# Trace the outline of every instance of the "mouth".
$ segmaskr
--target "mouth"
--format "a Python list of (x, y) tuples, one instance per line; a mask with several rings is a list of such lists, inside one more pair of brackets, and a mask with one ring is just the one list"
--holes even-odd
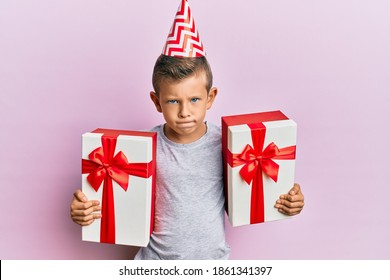
[(176, 124), (181, 127), (189, 127), (194, 125), (194, 122), (192, 121), (188, 121), (184, 122), (177, 122)]

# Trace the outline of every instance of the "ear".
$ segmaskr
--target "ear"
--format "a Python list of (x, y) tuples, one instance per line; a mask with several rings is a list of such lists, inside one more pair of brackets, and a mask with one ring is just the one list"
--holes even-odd
[(150, 93), (150, 97), (153, 102), (155, 106), (157, 111), (161, 113), (162, 111), (162, 109), (160, 103), (159, 98), (157, 94), (155, 92), (151, 91)]
[(207, 104), (206, 108), (207, 110), (211, 108), (214, 101), (217, 95), (218, 91), (219, 90), (215, 87), (212, 87), (209, 92), (208, 95), (207, 100)]

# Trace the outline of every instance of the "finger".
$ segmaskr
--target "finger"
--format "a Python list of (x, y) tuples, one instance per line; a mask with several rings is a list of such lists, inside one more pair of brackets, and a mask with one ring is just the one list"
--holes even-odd
[(84, 193), (79, 189), (77, 189), (74, 193), (74, 197), (77, 199), (82, 202), (87, 202), (88, 200), (88, 199)]
[(75, 222), (84, 223), (91, 222), (89, 221), (101, 218), (101, 215), (99, 214), (89, 214), (91, 215), (83, 216), (72, 216), (72, 220)]
[(303, 202), (304, 198), (302, 191), (301, 193), (300, 185), (296, 183), (295, 183), (292, 189), (291, 188), (288, 194), (283, 194), (279, 197), (282, 199), (286, 199), (292, 201), (297, 201), (302, 200)]
[(285, 205), (279, 204), (277, 207), (279, 212), (280, 212), (286, 215), (291, 216), (299, 214), (302, 210), (303, 209), (302, 207), (292, 208), (286, 207)]
[(297, 201), (292, 201), (280, 199), (278, 201), (277, 199), (275, 206), (279, 205), (283, 205), (289, 208), (303, 208), (304, 204), (304, 201), (301, 200)]
[(71, 210), (71, 215), (74, 216), (87, 216), (93, 213), (97, 212), (101, 210), (101, 207), (99, 206), (95, 206), (87, 209), (82, 210), (74, 209)]
[(83, 221), (76, 221), (74, 220), (75, 223), (82, 226), (87, 226), (91, 224), (96, 220), (93, 219), (85, 222)]
[(302, 211), (297, 209), (296, 211), (286, 211), (283, 209), (278, 209), (279, 212), (287, 216), (293, 216), (297, 215), (301, 213), (301, 212)]
[(76, 223), (82, 226), (87, 226), (93, 223), (94, 221), (95, 220), (91, 220), (87, 222), (78, 222)]
[(101, 203), (97, 200), (94, 200), (88, 201), (84, 203), (85, 202), (80, 202), (75, 199), (74, 199), (71, 204), (71, 210), (84, 210), (88, 209), (92, 207), (99, 206), (100, 204)]
[(304, 196), (301, 194), (292, 195), (288, 194), (284, 194), (286, 195), (281, 195), (279, 198), (279, 200), (286, 200), (292, 202), (299, 202), (299, 201), (303, 202), (304, 200)]

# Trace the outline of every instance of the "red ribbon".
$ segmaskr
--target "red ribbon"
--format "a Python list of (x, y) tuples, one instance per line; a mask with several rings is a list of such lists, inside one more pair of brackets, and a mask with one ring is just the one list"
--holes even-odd
[(102, 142), (102, 146), (92, 151), (89, 155), (89, 160), (82, 159), (82, 174), (89, 174), (86, 179), (97, 192), (104, 181), (103, 188), (102, 200), (101, 204), (102, 208), (101, 212), (102, 214), (101, 222), (100, 241), (104, 243), (115, 243), (115, 217), (114, 204), (113, 185), (112, 180), (116, 181), (126, 192), (128, 188), (129, 176), (130, 175), (146, 178), (151, 176), (152, 161), (148, 163), (129, 163), (124, 153), (121, 151), (114, 156), (116, 146), (117, 138), (113, 138), (103, 135), (101, 140)]
[(261, 123), (247, 125), (251, 128), (253, 147), (248, 144), (240, 154), (233, 154), (228, 150), (228, 164), (233, 167), (244, 165), (240, 170), (240, 175), (248, 185), (252, 184), (250, 224), (264, 222), (264, 203), (263, 178), (262, 174), (263, 172), (275, 182), (278, 180), (279, 166), (274, 160), (276, 159), (283, 160), (290, 160), (295, 159), (296, 150), (296, 146), (291, 146), (279, 149), (272, 141), (263, 151), (266, 130), (265, 126)]

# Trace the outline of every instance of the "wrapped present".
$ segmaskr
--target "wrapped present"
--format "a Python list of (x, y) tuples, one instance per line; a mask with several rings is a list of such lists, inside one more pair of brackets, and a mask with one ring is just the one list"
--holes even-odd
[(156, 146), (157, 136), (155, 132), (147, 132), (101, 129), (97, 129), (91, 132), (82, 135), (82, 190), (90, 200), (100, 200), (102, 219), (97, 219), (90, 225), (82, 227), (82, 240), (98, 242), (139, 246), (147, 246), (153, 229), (154, 213)]
[(268, 112), (222, 117), (222, 141), (224, 165), (224, 177), (226, 209), (231, 225), (236, 226), (260, 223), (268, 221), (283, 219), (288, 217), (277, 210), (274, 205), (281, 194), (286, 194), (293, 186), (294, 182), (297, 126), (295, 122), (289, 119), (280, 111)]

